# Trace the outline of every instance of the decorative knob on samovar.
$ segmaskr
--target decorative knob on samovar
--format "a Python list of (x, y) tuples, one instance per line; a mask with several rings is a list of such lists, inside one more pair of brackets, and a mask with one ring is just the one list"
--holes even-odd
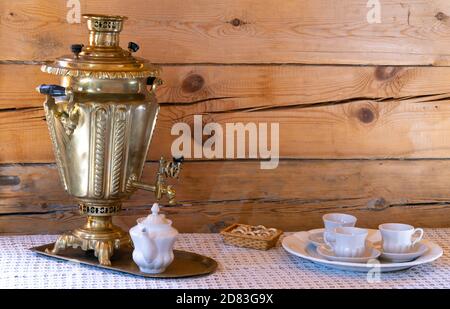
[(84, 46), (84, 44), (72, 44), (71, 47), (71, 51), (75, 56), (77, 59), (79, 56), (79, 55), (81, 52)]
[(137, 52), (139, 49), (140, 48), (138, 44), (133, 42), (129, 42), (128, 45), (128, 50), (131, 52)]

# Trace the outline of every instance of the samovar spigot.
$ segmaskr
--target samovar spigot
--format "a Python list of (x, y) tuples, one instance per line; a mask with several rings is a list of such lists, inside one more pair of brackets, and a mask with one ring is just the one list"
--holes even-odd
[(184, 160), (184, 157), (175, 158), (171, 161), (166, 161), (162, 156), (159, 161), (159, 166), (157, 174), (156, 179), (155, 185), (151, 185), (147, 184), (137, 181), (136, 175), (132, 175), (129, 180), (127, 187), (128, 190), (131, 191), (135, 189), (140, 189), (153, 192), (155, 193), (156, 200), (159, 201), (164, 197), (162, 196), (167, 196), (170, 205), (175, 205), (176, 203), (175, 196), (176, 198), (176, 192), (172, 185), (166, 185), (166, 178), (178, 178), (179, 174), (181, 170), (181, 165)]

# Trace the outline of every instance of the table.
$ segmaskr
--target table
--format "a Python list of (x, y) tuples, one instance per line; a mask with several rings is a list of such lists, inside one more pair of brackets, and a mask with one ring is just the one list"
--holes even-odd
[(0, 288), (184, 288), (188, 289), (209, 288), (249, 288), (253, 289), (270, 288), (379, 288), (450, 288), (450, 229), (425, 229), (425, 237), (439, 244), (444, 250), (444, 255), (438, 260), (430, 264), (420, 266), (404, 271), (380, 274), (379, 280), (368, 279), (367, 274), (335, 270), (290, 255), (279, 245), (274, 249), (263, 251), (234, 247), (223, 244), (221, 236), (217, 234), (180, 234), (175, 248), (195, 252), (215, 258), (220, 265), (214, 274), (208, 276), (184, 279), (160, 279), (144, 278), (55, 259), (38, 255), (28, 250), (28, 248), (56, 241), (56, 235), (0, 236)]

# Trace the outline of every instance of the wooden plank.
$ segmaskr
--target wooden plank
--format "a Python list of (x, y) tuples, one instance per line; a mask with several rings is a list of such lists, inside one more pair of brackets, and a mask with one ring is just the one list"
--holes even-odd
[[(446, 138), (450, 125), (450, 102), (445, 94), (445, 99), (438, 101), (419, 98), (418, 100), (391, 100), (383, 102), (367, 100), (309, 107), (298, 106), (286, 108), (272, 108), (263, 110), (214, 113), (202, 112), (204, 106), (194, 106), (189, 111), (182, 107), (169, 107), (162, 109), (152, 143), (159, 146), (150, 149), (149, 158), (156, 159), (160, 153), (169, 156), (172, 142), (177, 137), (170, 135), (172, 126), (179, 122), (187, 123), (193, 131), (194, 115), (202, 114), (204, 123), (217, 123), (225, 130), (227, 123), (279, 123), (279, 153), (281, 158), (321, 158), (333, 159), (368, 158), (372, 159), (395, 158), (446, 158), (450, 156), (450, 140)], [(192, 140), (191, 145), (198, 143)]]
[(444, 67), (422, 67), (376, 66), (372, 67), (336, 66), (258, 65), (260, 66), (244, 65), (223, 66), (217, 65), (197, 65), (175, 66), (165, 65), (163, 69), (162, 79), (166, 83), (159, 88), (157, 94), (159, 102), (163, 104), (192, 104), (198, 102), (205, 112), (215, 112), (248, 109), (257, 109), (315, 104), (331, 104), (344, 101), (354, 101), (366, 99), (380, 100), (410, 98), (420, 96), (432, 96), (450, 93), (450, 68)]
[[(304, 211), (298, 212), (296, 207), (284, 204), (274, 203), (261, 204), (257, 203), (239, 203), (230, 205), (215, 211), (218, 205), (204, 206), (190, 206), (179, 209), (164, 209), (165, 214), (173, 221), (173, 226), (183, 233), (195, 232), (200, 233), (218, 232), (232, 223), (238, 222), (257, 225), (262, 224), (269, 227), (277, 227), (287, 231), (294, 231), (307, 230), (323, 226), (321, 218), (323, 214), (335, 211), (345, 211), (358, 217), (358, 225), (370, 228), (376, 228), (379, 224), (387, 222), (404, 222), (423, 227), (448, 227), (450, 211), (449, 205), (420, 205), (405, 207), (390, 208), (382, 212), (370, 212), (353, 208), (339, 208), (332, 205), (323, 208), (316, 205), (312, 205)], [(58, 234), (81, 226), (86, 220), (73, 211), (67, 210), (56, 213), (40, 214), (22, 214), (0, 215), (0, 235), (11, 234)], [(126, 230), (135, 225), (137, 218), (145, 216), (149, 213), (149, 208), (138, 210), (140, 211), (124, 212), (113, 219), (116, 224)]]
[[(128, 15), (131, 19), (127, 22), (121, 42), (136, 41), (143, 47), (138, 54), (158, 63), (298, 63), (321, 64), (358, 64), (449, 65), (450, 2), (441, 0), (381, 0), (380, 23), (368, 22), (367, 15), (371, 9), (366, 0), (316, 0), (312, 1), (242, 0), (188, 0), (184, 1), (104, 0), (93, 1), (81, 0), (81, 13), (104, 13)], [(5, 0), (0, 2), (0, 11), (3, 12), (0, 24), (0, 41), (3, 45), (0, 60), (48, 60), (67, 53), (69, 44), (87, 42), (87, 32), (84, 25), (68, 23), (66, 17), (69, 11), (66, 1), (40, 0)]]
[[(275, 122), (279, 123), (279, 148), (280, 156), (286, 158), (373, 158), (444, 158), (450, 156), (450, 140), (446, 138), (450, 125), (450, 100), (423, 101), (394, 100), (383, 102), (368, 100), (325, 106), (275, 108), (258, 111), (244, 111), (212, 113), (204, 112), (205, 107), (199, 104), (185, 107), (175, 106), (166, 106), (161, 109), (149, 154), (149, 159), (156, 160), (160, 155), (171, 156), (171, 144), (177, 137), (171, 135), (171, 128), (175, 123), (184, 122), (193, 127), (194, 114), (202, 115), (204, 123), (211, 122), (218, 123), (224, 130), (227, 123), (270, 123)], [(52, 162), (54, 161), (42, 108), (27, 108), (27, 109), (0, 111), (0, 162)]]
[[(314, 104), (323, 104), (344, 101), (354, 101), (364, 99), (384, 100), (391, 98), (398, 99), (407, 97), (428, 96), (450, 93), (450, 67), (419, 67), (377, 66), (373, 67), (337, 66), (257, 65), (164, 65), (162, 76), (164, 83), (157, 91), (158, 101), (162, 104), (183, 105), (191, 105), (197, 102), (204, 107), (204, 112), (214, 112), (272, 107), (279, 107)], [(43, 83), (50, 84), (59, 83), (58, 76), (42, 73), (39, 65), (0, 64), (0, 109), (17, 109), (42, 106), (43, 96), (35, 91), (36, 86)]]
[[(185, 164), (180, 178), (176, 184), (179, 205), (165, 209), (181, 230), (187, 232), (215, 232), (233, 222), (273, 225), (288, 230), (298, 230), (320, 226), (321, 215), (328, 212), (349, 212), (357, 215), (361, 224), (373, 227), (382, 222), (399, 221), (429, 227), (446, 226), (450, 223), (450, 195), (448, 191), (450, 160), (384, 160), (380, 161), (350, 160), (284, 160), (276, 170), (261, 170), (257, 161), (189, 162)], [(77, 217), (73, 201), (62, 190), (54, 164), (28, 165), (0, 165), (0, 213), (0, 233), (56, 233), (80, 225), (81, 219)], [(154, 200), (151, 193), (137, 192), (124, 206), (124, 211), (117, 221), (121, 226), (129, 228), (137, 217), (147, 214)], [(149, 162), (144, 173), (144, 181), (153, 182), (155, 164)]]
[[(446, 137), (450, 126), (450, 100), (415, 103), (393, 101), (387, 102), (362, 101), (332, 106), (270, 110), (254, 112), (239, 112), (207, 113), (203, 115), (204, 122), (216, 122), (224, 129), (227, 123), (267, 123), (278, 122), (280, 127), (279, 142), (279, 155), (283, 158), (369, 158), (373, 159), (394, 158), (445, 158), (450, 156), (450, 140)], [(42, 110), (37, 108), (5, 112), (0, 113), (0, 161), (5, 162), (52, 162), (54, 159)], [(149, 154), (149, 159), (156, 160), (161, 155), (171, 157), (170, 147), (176, 137), (169, 134), (174, 123), (183, 122), (192, 127), (194, 115), (202, 112), (191, 109), (189, 114), (183, 108), (173, 107), (166, 107), (161, 110), (152, 145)], [(191, 145), (195, 144), (191, 138)]]
[[(289, 158), (441, 158), (450, 156), (450, 141), (445, 137), (450, 127), (450, 108), (448, 102), (450, 90), (449, 73), (450, 68), (400, 67), (286, 66), (218, 66), (197, 65), (193, 66), (166, 66), (163, 77), (167, 83), (158, 91), (159, 101), (163, 104), (154, 139), (149, 158), (154, 161), (161, 155), (170, 156), (170, 146), (175, 137), (170, 134), (173, 123), (184, 121), (192, 126), (194, 113), (203, 115), (205, 121), (214, 121), (224, 126), (226, 122), (271, 122), (276, 121), (280, 123), (280, 156)], [(0, 89), (0, 163), (32, 162), (54, 162), (42, 108), (42, 96), (34, 92), (36, 84), (57, 82), (57, 78), (39, 72), (38, 66), (16, 65), (0, 65)]]
[(28, 65), (0, 64), (0, 110), (19, 109), (34, 107), (41, 107), (46, 98), (40, 94), (35, 90), (38, 85), (43, 84), (59, 84), (59, 76), (44, 73), (40, 71), (40, 65)]

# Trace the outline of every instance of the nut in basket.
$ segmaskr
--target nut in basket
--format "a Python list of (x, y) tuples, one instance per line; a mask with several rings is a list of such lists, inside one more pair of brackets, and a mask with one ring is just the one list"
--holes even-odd
[(238, 224), (236, 223), (224, 229), (221, 233), (223, 237), (226, 244), (262, 250), (267, 250), (275, 246), (280, 236), (282, 235), (283, 231), (273, 228), (267, 228), (261, 225), (255, 226), (248, 225), (244, 224)]

